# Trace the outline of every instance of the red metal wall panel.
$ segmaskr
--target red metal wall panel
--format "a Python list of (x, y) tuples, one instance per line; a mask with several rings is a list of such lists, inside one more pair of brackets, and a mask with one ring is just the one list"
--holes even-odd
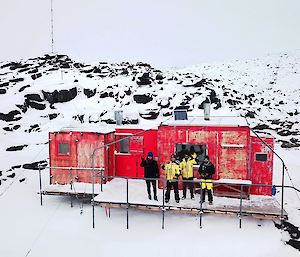
[[(160, 164), (164, 164), (170, 162), (170, 155), (174, 153), (175, 145), (183, 143), (201, 145), (206, 145), (206, 150), (210, 158), (210, 161), (215, 165), (216, 173), (213, 178), (214, 179), (224, 178), (239, 179), (249, 179), (249, 137), (250, 133), (247, 127), (218, 127), (196, 126), (160, 126), (158, 132), (158, 151)], [(243, 145), (243, 147), (233, 148), (229, 148), (230, 145)], [(165, 178), (166, 176), (165, 172), (161, 169), (161, 178)], [(199, 178), (198, 172), (194, 168), (194, 177)], [(162, 188), (162, 183), (160, 182), (158, 187)], [(227, 148), (221, 146), (227, 145)]]
[[(251, 178), (252, 184), (261, 184), (272, 185), (273, 175), (273, 153), (259, 138), (255, 137), (251, 137), (251, 146), (252, 150), (251, 157)], [(251, 194), (258, 195), (271, 195), (271, 187), (251, 187)], [(273, 149), (274, 149), (274, 138), (261, 138)], [(266, 155), (266, 161), (256, 160), (256, 154)]]
[[(104, 140), (104, 134), (88, 133), (84, 132), (84, 133), (77, 134), (77, 166), (83, 168), (93, 168), (92, 160), (92, 156), (94, 149), (98, 148), (104, 145), (105, 141)], [(96, 151), (95, 150), (94, 163), (94, 168), (106, 168), (105, 163), (107, 149), (102, 148)], [(92, 170), (78, 170), (78, 182), (92, 183)], [(101, 183), (101, 178), (95, 176), (95, 183)], [(107, 169), (105, 169), (102, 175), (108, 175)], [(100, 171), (96, 169), (95, 173)]]
[[(107, 147), (107, 158), (105, 158), (105, 160), (107, 163), (106, 162), (105, 167), (107, 167), (109, 177), (110, 176), (115, 176), (115, 144), (111, 144), (111, 145)], [(105, 144), (107, 144), (115, 141), (115, 133), (110, 133), (105, 135)]]
[[(104, 134), (91, 132), (74, 132), (71, 131), (67, 132), (50, 133), (49, 138), (51, 139), (49, 148), (50, 164), (51, 167), (65, 167), (88, 168), (92, 168), (92, 154), (95, 149), (104, 145), (105, 141)], [(71, 181), (70, 170), (50, 169), (51, 184), (70, 184)], [(94, 157), (94, 168), (105, 168), (103, 175), (108, 175), (108, 148), (104, 147), (104, 148), (97, 150)], [(73, 182), (79, 182), (92, 183), (92, 170), (74, 169), (72, 172), (72, 178)], [(63, 155), (58, 153), (58, 147), (59, 143), (69, 143), (69, 153)], [(101, 183), (101, 178), (95, 176), (95, 183)], [(113, 136), (109, 139), (113, 141)]]
[[(72, 154), (77, 152), (76, 147), (75, 139), (72, 135), (72, 133), (50, 133), (49, 135), (50, 141), (49, 145), (50, 167), (76, 167), (77, 163), (76, 154)], [(50, 169), (50, 184), (70, 184), (71, 178), (70, 171), (68, 170)], [(58, 154), (58, 143), (69, 143), (69, 154)], [(76, 181), (75, 179), (77, 175), (76, 173), (72, 172), (72, 181)]]
[(218, 174), (217, 179), (237, 179), (248, 180), (250, 179), (249, 174), (249, 141), (249, 130), (244, 127), (240, 127), (232, 129), (228, 129), (218, 132), (218, 147), (219, 153), (217, 157), (218, 159)]

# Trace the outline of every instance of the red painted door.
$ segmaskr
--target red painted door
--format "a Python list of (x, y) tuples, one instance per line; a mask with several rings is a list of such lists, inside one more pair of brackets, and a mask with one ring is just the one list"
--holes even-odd
[[(263, 143), (258, 138), (252, 137), (252, 142), (251, 146), (252, 150), (251, 155), (251, 178), (252, 184), (261, 184), (272, 185), (273, 175), (273, 154), (271, 150)], [(251, 194), (264, 195), (270, 195), (271, 191), (271, 187), (257, 187), (251, 187)], [(272, 148), (274, 148), (273, 138), (263, 138), (268, 144)]]
[(116, 163), (116, 176), (123, 177), (143, 177), (144, 173), (144, 171), (142, 167), (140, 167), (141, 157), (143, 156), (144, 152), (144, 137), (142, 136), (135, 136), (130, 138), (128, 143), (129, 145), (127, 152), (120, 152), (120, 146), (116, 147), (117, 151), (119, 150), (116, 155), (115, 157)]

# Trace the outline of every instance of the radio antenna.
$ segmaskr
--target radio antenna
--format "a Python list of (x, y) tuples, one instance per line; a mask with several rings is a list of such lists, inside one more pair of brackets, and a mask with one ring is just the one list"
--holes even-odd
[(54, 53), (54, 40), (53, 25), (53, 0), (51, 0), (51, 34), (52, 38), (51, 36), (52, 40), (52, 53)]

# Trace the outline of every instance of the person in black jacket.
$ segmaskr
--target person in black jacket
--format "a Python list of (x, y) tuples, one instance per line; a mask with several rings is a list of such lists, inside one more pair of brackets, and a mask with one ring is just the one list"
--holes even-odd
[(203, 163), (201, 163), (201, 164), (198, 171), (201, 177), (201, 185), (202, 183), (201, 192), (202, 197), (201, 201), (202, 203), (205, 202), (205, 189), (207, 189), (208, 193), (208, 198), (210, 206), (213, 202), (213, 191), (212, 186), (213, 188), (212, 177), (214, 173), (215, 175), (215, 168), (213, 164), (209, 161), (209, 157), (205, 155)]
[(159, 170), (157, 162), (153, 159), (153, 154), (152, 152), (148, 152), (146, 160), (142, 157), (141, 156), (142, 161), (140, 164), (141, 167), (144, 167), (144, 176), (146, 180), (147, 189), (148, 195), (149, 200), (151, 200), (151, 183), (152, 185), (154, 196), (154, 200), (158, 201), (157, 197), (157, 193), (156, 180), (155, 178), (159, 178)]

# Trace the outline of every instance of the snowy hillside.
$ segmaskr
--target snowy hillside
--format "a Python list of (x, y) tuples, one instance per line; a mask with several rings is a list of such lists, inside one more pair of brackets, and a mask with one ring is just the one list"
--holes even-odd
[[(114, 118), (114, 111), (122, 109), (124, 114), (124, 124), (158, 124), (172, 115), (175, 109), (186, 109), (190, 115), (203, 115), (203, 103), (207, 98), (212, 104), (212, 115), (234, 115), (246, 117), (251, 127), (263, 134), (273, 135), (283, 148), (296, 147), (300, 145), (300, 137), (298, 117), (300, 113), (298, 109), (300, 96), (300, 51), (287, 54), (277, 55), (271, 55), (262, 59), (246, 60), (239, 60), (223, 63), (202, 64), (197, 66), (164, 70), (157, 70), (149, 64), (143, 63), (132, 64), (128, 63), (112, 64), (101, 62), (94, 64), (84, 64), (71, 60), (68, 56), (51, 54), (18, 62), (0, 63), (0, 93), (1, 100), (0, 115), (1, 139), (2, 145), (0, 153), (6, 160), (1, 168), (0, 181), (14, 175), (13, 168), (28, 165), (36, 161), (47, 161), (47, 154), (43, 154), (38, 157), (32, 155), (33, 149), (45, 149), (48, 138), (48, 132), (70, 126), (96, 126), (115, 123)], [(28, 159), (23, 157), (30, 152)], [(19, 160), (16, 156), (23, 156)]]
[[(24, 155), (26, 148), (30, 153), (35, 146), (44, 147), (48, 139), (48, 132), (69, 126), (88, 126), (114, 123), (114, 111), (122, 108), (124, 115), (124, 123), (131, 124), (158, 124), (163, 120), (171, 116), (174, 109), (186, 109), (190, 115), (203, 115), (203, 102), (208, 98), (212, 104), (212, 115), (236, 115), (246, 117), (251, 127), (264, 134), (272, 135), (284, 147), (296, 147), (300, 145), (298, 111), (300, 95), (300, 51), (287, 54), (267, 56), (263, 59), (245, 60), (238, 60), (225, 63), (204, 64), (192, 67), (163, 70), (157, 70), (149, 64), (142, 63), (132, 64), (128, 63), (112, 64), (101, 62), (94, 64), (84, 64), (71, 60), (68, 56), (51, 54), (18, 62), (0, 63), (0, 91), (1, 103), (0, 112), (1, 142), (7, 142), (0, 150), (0, 155), (6, 157)], [(32, 162), (31, 158), (21, 163), (18, 158), (14, 158), (14, 164), (7, 160), (1, 168), (2, 179), (13, 174), (7, 171), (16, 166)], [(44, 157), (35, 159), (39, 161), (45, 160)], [(24, 131), (28, 136), (24, 137)]]
[[(21, 210), (10, 205), (11, 199), (5, 195), (17, 198), (25, 187), (29, 190), (23, 196), (31, 199), (30, 206), (38, 205), (39, 199), (35, 196), (37, 188), (32, 185), (37, 183), (37, 174), (33, 173), (39, 163), (46, 166), (49, 160), (48, 147), (48, 132), (71, 126), (90, 128), (114, 124), (114, 110), (124, 110), (124, 124), (150, 125), (154, 127), (170, 117), (175, 109), (186, 109), (190, 115), (203, 115), (203, 102), (208, 99), (212, 104), (211, 115), (234, 115), (246, 117), (251, 127), (262, 135), (271, 135), (275, 137), (277, 147), (289, 162), (295, 180), (295, 187), (300, 188), (300, 177), (298, 173), (297, 158), (289, 153), (295, 153), (300, 145), (299, 119), (300, 79), (300, 51), (287, 54), (268, 56), (262, 59), (246, 60), (239, 60), (223, 63), (203, 64), (191, 67), (159, 70), (149, 64), (143, 63), (132, 64), (128, 63), (113, 64), (102, 62), (94, 64), (86, 64), (77, 62), (64, 55), (47, 55), (18, 62), (0, 62), (0, 69), (0, 140), (1, 144), (0, 191), (1, 200), (17, 213)], [(299, 226), (299, 198), (292, 190), (288, 193), (285, 207), (294, 225)], [(281, 179), (281, 162), (275, 159), (274, 172), (274, 183), (280, 184)], [(271, 223), (264, 223), (266, 235), (277, 233), (275, 241), (280, 244), (279, 232)], [(286, 251), (283, 245), (276, 244), (281, 253), (295, 252), (290, 249)], [(262, 253), (269, 253), (273, 247), (271, 239), (268, 243), (269, 247)], [(59, 198), (53, 197), (52, 205), (59, 207)], [(32, 242), (39, 231), (36, 229), (28, 240)], [(180, 219), (176, 215), (169, 218), (176, 223)], [(26, 209), (26, 204), (19, 199), (18, 204)], [(186, 219), (191, 225), (194, 221), (194, 217)], [(231, 229), (226, 227), (221, 229), (223, 234)], [(39, 220), (39, 228), (43, 225), (46, 220)], [(7, 211), (4, 216), (9, 219), (11, 213)], [(50, 215), (46, 210), (42, 210), (43, 215)], [(159, 216), (152, 217), (159, 222)], [(169, 253), (166, 247), (162, 253)], [(143, 242), (146, 246), (147, 237)], [(231, 223), (236, 221), (226, 219)], [(194, 230), (195, 238), (198, 232)], [(261, 244), (261, 250), (266, 245)], [(253, 226), (252, 220), (248, 225)], [(231, 256), (236, 256), (232, 251)], [(16, 188), (10, 190), (11, 186)]]

